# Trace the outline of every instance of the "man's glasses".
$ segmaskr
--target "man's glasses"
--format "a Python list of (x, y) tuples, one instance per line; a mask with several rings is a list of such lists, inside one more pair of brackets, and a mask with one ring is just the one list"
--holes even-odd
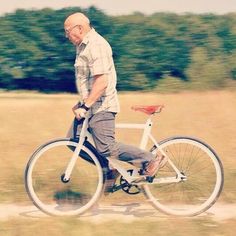
[(68, 37), (73, 30), (75, 28), (80, 25), (77, 25), (79, 24), (75, 25), (69, 28), (70, 29), (65, 29), (65, 36)]

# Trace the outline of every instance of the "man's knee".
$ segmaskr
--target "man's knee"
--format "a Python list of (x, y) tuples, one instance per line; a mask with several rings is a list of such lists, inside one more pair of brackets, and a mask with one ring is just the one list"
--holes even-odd
[(101, 156), (106, 157), (111, 157), (109, 156), (118, 157), (119, 153), (118, 147), (117, 143), (114, 143), (109, 145), (108, 144), (104, 145), (99, 145), (101, 146), (97, 147), (97, 150)]

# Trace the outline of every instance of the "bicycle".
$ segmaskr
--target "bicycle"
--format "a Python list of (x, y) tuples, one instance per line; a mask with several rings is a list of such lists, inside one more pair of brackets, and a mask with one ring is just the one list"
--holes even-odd
[(161, 112), (164, 106), (162, 105), (154, 106), (136, 106), (131, 108), (137, 111), (141, 111), (149, 115), (145, 124), (123, 123), (115, 125), (117, 128), (134, 129), (139, 129), (143, 130), (140, 148), (145, 149), (149, 139), (154, 144), (150, 150), (153, 154), (160, 153), (168, 157), (168, 163), (153, 177), (144, 175), (141, 170), (133, 165), (129, 164), (129, 168), (124, 168), (119, 160), (102, 158), (98, 153), (92, 143), (92, 137), (88, 130), (88, 117), (85, 118), (79, 140), (63, 138), (50, 141), (40, 146), (32, 155), (26, 166), (25, 175), (25, 186), (28, 194), (34, 205), (44, 212), (50, 215), (62, 216), (67, 215), (78, 215), (82, 214), (91, 208), (100, 198), (104, 190), (104, 184), (111, 167), (117, 169), (121, 176), (119, 184), (114, 185), (112, 192), (115, 192), (121, 189), (128, 194), (133, 194), (144, 193), (150, 203), (157, 209), (164, 213), (179, 216), (195, 216), (209, 209), (216, 201), (220, 195), (223, 187), (224, 177), (222, 164), (216, 153), (209, 145), (198, 139), (190, 137), (178, 136), (168, 138), (159, 142), (157, 142), (151, 133), (153, 123), (152, 118), (154, 115)]

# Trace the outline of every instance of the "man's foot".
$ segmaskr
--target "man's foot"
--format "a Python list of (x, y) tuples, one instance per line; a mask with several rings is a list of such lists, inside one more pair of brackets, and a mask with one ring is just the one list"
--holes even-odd
[(104, 194), (105, 196), (109, 194), (110, 193), (112, 193), (112, 189), (114, 186), (116, 182), (116, 181), (120, 174), (119, 173), (116, 169), (111, 169), (113, 170), (109, 170), (108, 174), (107, 172), (107, 177), (105, 183)]
[(168, 158), (166, 156), (162, 155), (157, 155), (155, 159), (150, 161), (145, 168), (144, 173), (144, 175), (153, 176), (157, 173), (158, 170), (164, 167), (168, 160)]

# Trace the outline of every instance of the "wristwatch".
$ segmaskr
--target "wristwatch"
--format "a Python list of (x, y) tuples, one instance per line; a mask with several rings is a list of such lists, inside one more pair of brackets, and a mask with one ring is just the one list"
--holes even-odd
[(87, 112), (90, 108), (85, 105), (85, 103), (84, 103), (79, 107), (85, 109)]

